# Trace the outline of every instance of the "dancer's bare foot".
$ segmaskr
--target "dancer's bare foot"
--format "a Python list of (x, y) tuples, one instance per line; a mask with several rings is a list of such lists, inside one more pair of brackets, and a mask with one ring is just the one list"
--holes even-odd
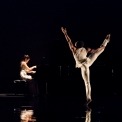
[(92, 99), (87, 99), (86, 105), (87, 105), (92, 102)]
[(110, 42), (110, 36), (112, 35), (108, 34), (105, 39), (109, 42)]

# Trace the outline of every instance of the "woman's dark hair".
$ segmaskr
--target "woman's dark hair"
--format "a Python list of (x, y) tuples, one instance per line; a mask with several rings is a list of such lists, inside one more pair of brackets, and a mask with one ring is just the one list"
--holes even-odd
[(26, 60), (30, 59), (30, 56), (28, 55), (24, 55), (22, 59), (23, 60), (28, 59)]
[(82, 41), (78, 41), (76, 42), (75, 43), (75, 47), (78, 48), (84, 47), (84, 42)]

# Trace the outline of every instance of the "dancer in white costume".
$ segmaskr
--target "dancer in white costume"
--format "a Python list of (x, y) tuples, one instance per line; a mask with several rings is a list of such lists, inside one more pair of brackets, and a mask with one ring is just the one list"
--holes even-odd
[(21, 70), (20, 71), (20, 76), (22, 80), (32, 80), (32, 76), (28, 74), (33, 74), (37, 72), (32, 70), (38, 67), (36, 66), (29, 67), (28, 65), (27, 65), (30, 59), (29, 55), (24, 55), (24, 56), (21, 62), (20, 63)]
[(91, 96), (91, 91), (90, 76), (90, 72), (89, 68), (94, 62), (97, 58), (105, 49), (105, 48), (109, 42), (110, 40), (110, 34), (107, 35), (103, 42), (100, 46), (100, 47), (96, 49), (86, 48), (84, 46), (84, 42), (80, 41), (77, 41), (74, 46), (73, 44), (70, 37), (68, 36), (66, 28), (61, 27), (61, 31), (62, 31), (68, 43), (70, 50), (71, 50), (76, 63), (76, 68), (81, 68), (81, 74), (85, 84), (86, 94), (87, 105), (92, 101)]

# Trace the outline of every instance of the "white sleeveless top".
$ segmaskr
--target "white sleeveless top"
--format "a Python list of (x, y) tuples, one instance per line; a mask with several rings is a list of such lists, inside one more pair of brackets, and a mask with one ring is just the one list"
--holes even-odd
[(32, 78), (32, 76), (27, 74), (27, 69), (26, 68), (22, 63), (21, 61), (20, 68), (21, 66), (20, 75), (21, 79), (26, 80), (31, 80)]
[(87, 59), (86, 55), (87, 57), (87, 52), (85, 48), (84, 47), (76, 49), (76, 51), (73, 55), (76, 63), (76, 67), (79, 68), (82, 66), (82, 62), (83, 64), (86, 60)]

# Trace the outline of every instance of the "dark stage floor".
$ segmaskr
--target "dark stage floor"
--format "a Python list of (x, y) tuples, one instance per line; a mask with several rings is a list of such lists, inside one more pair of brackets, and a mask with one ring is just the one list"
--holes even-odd
[[(46, 95), (48, 96), (43, 97), (43, 100), (41, 100), (35, 110), (36, 110), (36, 114), (34, 114), (34, 115), (36, 122), (72, 122), (70, 121), (77, 122), (114, 122), (121, 121), (122, 100), (121, 97), (117, 96), (118, 95), (108, 96), (101, 96), (93, 99), (92, 103), (89, 105), (89, 109), (84, 106), (84, 103), (79, 96), (50, 96)], [(31, 108), (30, 104), (27, 97), (21, 96), (17, 96), (11, 95), (5, 96), (5, 94), (1, 94), (0, 101), (0, 121), (3, 122), (20, 122), (20, 110), (22, 110), (22, 107), (25, 108), (33, 109), (33, 107)]]

